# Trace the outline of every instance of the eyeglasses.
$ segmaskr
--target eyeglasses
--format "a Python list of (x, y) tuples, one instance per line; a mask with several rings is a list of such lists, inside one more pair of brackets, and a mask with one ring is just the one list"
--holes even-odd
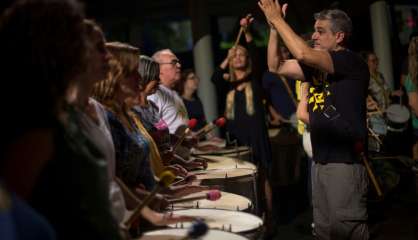
[(174, 59), (169, 62), (161, 62), (159, 63), (160, 65), (165, 64), (170, 64), (174, 66), (178, 65), (176, 64), (181, 64), (179, 60), (178, 59)]

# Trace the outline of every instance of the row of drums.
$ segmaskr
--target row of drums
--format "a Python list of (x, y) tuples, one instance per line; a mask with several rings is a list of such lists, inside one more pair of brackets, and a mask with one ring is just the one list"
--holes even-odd
[[(257, 174), (257, 167), (249, 161), (251, 157), (251, 150), (247, 147), (236, 147), (234, 148), (226, 148), (215, 151), (195, 151), (194, 155), (207, 160), (208, 168), (204, 170), (193, 171), (197, 178), (197, 183), (202, 185), (217, 186), (221, 189), (221, 198), (215, 201), (210, 201), (205, 199), (176, 203), (170, 206), (168, 211), (172, 212), (177, 215), (191, 216), (204, 221), (210, 229), (201, 239), (207, 240), (222, 239), (240, 240), (251, 239), (255, 239), (259, 237), (263, 224), (263, 220), (254, 214), (257, 204), (257, 186), (256, 182)], [(144, 233), (140, 240), (145, 240), (186, 239), (187, 233), (192, 224), (191, 222), (184, 222), (171, 225), (166, 229), (158, 230)], [(205, 193), (194, 193), (183, 198), (192, 198), (196, 196), (201, 196)]]

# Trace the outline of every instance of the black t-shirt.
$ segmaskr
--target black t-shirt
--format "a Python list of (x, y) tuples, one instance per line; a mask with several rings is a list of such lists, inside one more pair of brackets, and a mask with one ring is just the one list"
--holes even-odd
[(369, 77), (369, 72), (366, 63), (356, 54), (349, 50), (331, 51), (330, 53), (334, 67), (334, 74), (325, 74), (301, 64), (304, 73), (306, 81), (310, 82), (308, 107), (310, 119), (311, 134), (311, 138), (313, 149), (313, 158), (315, 162), (328, 163), (350, 163), (359, 161), (359, 154), (362, 149), (366, 149), (367, 130), (366, 125), (366, 100)]

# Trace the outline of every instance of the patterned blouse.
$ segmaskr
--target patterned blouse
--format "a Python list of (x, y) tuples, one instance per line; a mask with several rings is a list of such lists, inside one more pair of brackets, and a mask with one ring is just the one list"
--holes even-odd
[(152, 190), (155, 184), (154, 174), (151, 169), (149, 155), (149, 143), (136, 127), (134, 123), (131, 123), (133, 131), (131, 131), (125, 128), (117, 116), (112, 111), (107, 111), (107, 115), (111, 131), (116, 153), (116, 175), (124, 181), (128, 186), (133, 187), (143, 184), (146, 190)]

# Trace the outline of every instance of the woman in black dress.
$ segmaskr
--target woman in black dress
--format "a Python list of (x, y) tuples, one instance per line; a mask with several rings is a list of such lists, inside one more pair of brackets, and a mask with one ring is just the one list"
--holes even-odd
[[(247, 28), (252, 20), (248, 18), (242, 18), (240, 23), (244, 30), (247, 47), (239, 45), (232, 48), (228, 51), (228, 55), (215, 71), (212, 77), (212, 81), (219, 87), (227, 87), (231, 90), (227, 93), (225, 115), (227, 119), (227, 129), (231, 137), (237, 140), (240, 145), (246, 145), (251, 147), (252, 151), (252, 161), (259, 166), (259, 170), (260, 176), (265, 176), (271, 163), (271, 151), (266, 124), (264, 107), (262, 102), (261, 73), (258, 68), (255, 58), (256, 54), (256, 49), (251, 35)], [(271, 208), (271, 194), (270, 185), (265, 177), (264, 186), (267, 204), (267, 210)]]

